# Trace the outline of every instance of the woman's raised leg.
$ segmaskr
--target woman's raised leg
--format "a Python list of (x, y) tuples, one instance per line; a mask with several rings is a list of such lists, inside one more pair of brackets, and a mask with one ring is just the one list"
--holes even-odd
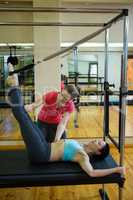
[(14, 115), (19, 124), (24, 141), (26, 145), (27, 150), (29, 155), (30, 160), (33, 162), (44, 162), (49, 160), (50, 156), (50, 152), (51, 148), (50, 149), (50, 144), (46, 142), (45, 138), (42, 132), (41, 131), (32, 121), (25, 109), (24, 106), (20, 89), (19, 89), (15, 87), (13, 88), (11, 88), (8, 94), (8, 100), (11, 107)]

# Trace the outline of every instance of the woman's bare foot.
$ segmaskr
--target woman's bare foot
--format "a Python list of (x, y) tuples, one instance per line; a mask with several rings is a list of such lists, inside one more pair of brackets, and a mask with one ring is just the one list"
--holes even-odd
[[(8, 82), (6, 83), (10, 86), (19, 86), (18, 77), (18, 75), (16, 74), (12, 74), (14, 75), (9, 75), (6, 81)], [(12, 64), (10, 63), (8, 63), (9, 71), (10, 72), (14, 71), (14, 68)]]

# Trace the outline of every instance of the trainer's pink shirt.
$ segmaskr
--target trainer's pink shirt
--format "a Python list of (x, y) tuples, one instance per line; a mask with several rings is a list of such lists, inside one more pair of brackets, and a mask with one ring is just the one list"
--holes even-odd
[(44, 103), (39, 113), (38, 118), (40, 121), (53, 124), (59, 124), (62, 118), (64, 113), (67, 112), (71, 113), (72, 112), (73, 112), (75, 107), (73, 101), (71, 100), (67, 101), (63, 107), (57, 108), (56, 102), (57, 100), (58, 92), (52, 91), (54, 92), (50, 92), (43, 96)]

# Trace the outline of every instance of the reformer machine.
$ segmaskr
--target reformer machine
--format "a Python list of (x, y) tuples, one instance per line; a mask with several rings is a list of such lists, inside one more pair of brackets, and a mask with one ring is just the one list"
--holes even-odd
[[(126, 108), (127, 84), (126, 76), (127, 66), (127, 48), (128, 50), (127, 41), (127, 22), (128, 10), (119, 10), (101, 9), (103, 10), (95, 9), (87, 9), (53, 8), (0, 8), (0, 12), (6, 12), (4, 11), (13, 12), (66, 12), (72, 12), (87, 13), (91, 12), (96, 13), (111, 12), (113, 13), (118, 12), (119, 14), (114, 18), (105, 24), (101, 24), (102, 28), (78, 41), (69, 47), (59, 51), (46, 57), (41, 61), (36, 61), (36, 65), (42, 62), (46, 61), (62, 54), (93, 38), (104, 31), (105, 31), (105, 69), (104, 92), (104, 139), (109, 138), (117, 148), (120, 153), (120, 165), (123, 166), (124, 162), (124, 154), (125, 132)], [(107, 176), (94, 178), (90, 177), (84, 172), (81, 169), (77, 164), (68, 162), (68, 163), (61, 162), (53, 163), (48, 163), (41, 165), (30, 165), (28, 160), (26, 150), (21, 150), (17, 151), (0, 151), (0, 188), (13, 187), (38, 186), (72, 185), (89, 184), (103, 184), (103, 188), (99, 190), (102, 199), (107, 200), (109, 198), (105, 192), (104, 188), (104, 184), (111, 183), (115, 183), (119, 185), (119, 200), (122, 200), (123, 196), (123, 190), (124, 178), (119, 174), (114, 174)], [(109, 33), (109, 29), (113, 23), (115, 23), (122, 18), (124, 24), (123, 33), (123, 61), (121, 69), (120, 99), (119, 114), (119, 141), (118, 143), (113, 139), (109, 133), (109, 99), (108, 66), (108, 51)], [(97, 161), (93, 160), (91, 161), (94, 168), (111, 168), (117, 166), (117, 164), (111, 156), (110, 154), (107, 158), (101, 161)], [(10, 26), (14, 25), (18, 26), (29, 25), (27, 26), (33, 25), (34, 26), (38, 25), (47, 26), (69, 26), (65, 24), (37, 22), (27, 23), (16, 22), (4, 23), (0, 22), (0, 26)], [(88, 24), (86, 26), (95, 26), (98, 24)], [(79, 24), (77, 25), (83, 26), (83, 24)], [(69, 23), (70, 27), (72, 25)], [(100, 24), (97, 25), (100, 26)]]

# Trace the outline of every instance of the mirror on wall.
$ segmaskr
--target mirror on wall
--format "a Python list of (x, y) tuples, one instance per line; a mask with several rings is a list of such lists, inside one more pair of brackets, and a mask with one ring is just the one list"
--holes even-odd
[[(104, 98), (103, 94), (104, 86), (104, 52), (86, 52), (78, 51), (77, 67), (75, 65), (73, 52), (61, 58), (61, 73), (65, 84), (77, 84), (76, 86), (79, 88), (80, 92), (79, 108), (72, 115), (67, 127), (67, 137), (71, 138), (102, 137), (103, 133), (103, 117), (104, 111), (103, 106)], [(0, 106), (0, 140), (4, 140), (8, 138), (10, 140), (22, 140), (19, 132), (19, 128), (12, 115), (10, 109)], [(109, 83), (114, 86), (110, 89), (116, 93), (119, 93), (120, 79), (121, 57), (121, 52), (110, 52), (109, 63)], [(22, 72), (18, 74), (21, 88), (23, 93), (25, 104), (29, 104), (34, 101), (34, 89), (35, 85), (34, 80), (34, 68), (29, 70)], [(110, 108), (110, 129), (112, 136), (117, 137), (118, 133), (119, 125), (118, 127), (119, 119), (119, 96), (111, 94), (109, 98)], [(7, 86), (3, 77), (4, 66), (6, 65), (7, 59), (9, 55), (9, 51), (3, 54), (1, 52), (0, 61), (0, 104), (2, 105), (5, 99), (4, 89), (6, 91)], [(19, 62), (15, 69), (21, 69), (22, 67), (33, 63), (34, 58), (32, 50), (25, 54), (18, 49), (17, 54), (16, 54), (19, 60)], [(127, 75), (128, 85), (128, 89), (130, 94), (127, 98), (129, 105), (131, 105), (133, 101), (132, 82), (132, 78), (131, 74), (132, 70), (133, 58), (130, 56), (128, 60), (128, 71)], [(131, 106), (127, 106), (127, 120), (127, 129), (126, 136), (132, 136), (132, 132), (130, 129), (130, 121), (129, 116), (131, 112)], [(30, 113), (33, 120), (37, 119), (36, 113)]]
[[(102, 137), (103, 129), (102, 131), (103, 125), (103, 112), (102, 105), (100, 105), (104, 99), (97, 93), (102, 91), (103, 89), (104, 78), (101, 70), (98, 70), (98, 54), (95, 52), (86, 52), (78, 51), (77, 57), (77, 61), (75, 63), (75, 60), (74, 53), (72, 52), (64, 58), (64, 56), (62, 60), (62, 65), (63, 65), (61, 73), (67, 78), (67, 82), (65, 78), (66, 85), (67, 84), (73, 84), (77, 86), (77, 87), (80, 91), (80, 106), (79, 110), (74, 113), (71, 118), (70, 123), (68, 123), (68, 136), (72, 138), (73, 137), (78, 137), (82, 138), (89, 137)], [(100, 126), (98, 125), (101, 124)]]
[[(6, 99), (7, 93), (9, 89), (9, 87), (6, 77), (7, 79), (8, 74), (7, 65), (7, 60), (9, 56), (10, 58), (10, 52), (8, 47), (4, 47), (6, 48), (0, 49), (0, 98), (0, 140), (21, 140), (21, 137), (18, 125), (11, 112), (11, 110), (8, 105)], [(34, 100), (34, 67), (30, 68), (25, 71), (22, 71), (18, 72), (19, 85), (23, 94), (24, 104), (29, 104), (33, 102)], [(27, 66), (33, 63), (33, 55), (30, 49), (27, 55), (27, 49), (25, 53), (25, 49), (20, 47), (16, 49), (16, 53), (15, 56), (17, 57), (18, 61), (18, 63), (14, 66), (14, 70), (21, 70), (22, 68)], [(13, 53), (12, 56), (14, 56), (14, 55)]]

